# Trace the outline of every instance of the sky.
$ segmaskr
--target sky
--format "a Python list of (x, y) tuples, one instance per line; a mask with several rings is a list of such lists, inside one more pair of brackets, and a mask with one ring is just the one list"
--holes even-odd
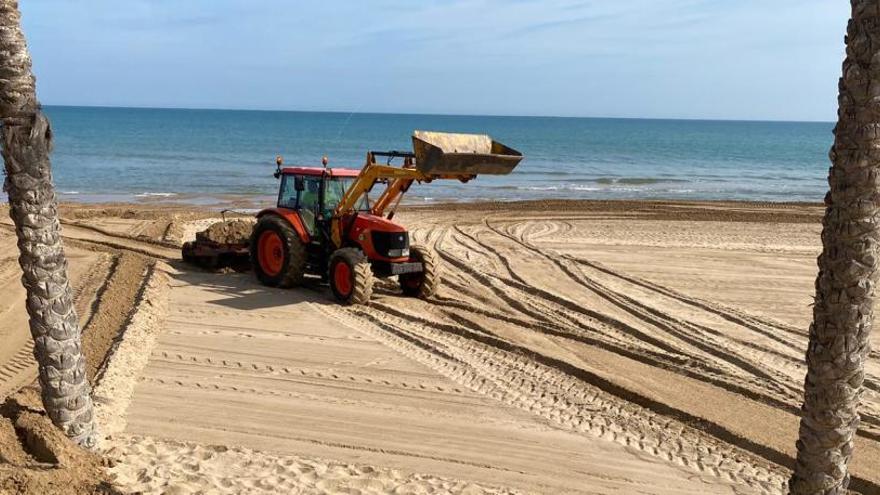
[(22, 0), (20, 7), (38, 81), (38, 97), (47, 105), (119, 106), (462, 114), (835, 121), (836, 95), (850, 2), (842, 0), (361, 0)]

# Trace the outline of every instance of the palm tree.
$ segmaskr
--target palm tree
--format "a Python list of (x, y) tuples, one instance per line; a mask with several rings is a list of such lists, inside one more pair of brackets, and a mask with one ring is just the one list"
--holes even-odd
[(76, 442), (87, 447), (94, 447), (96, 440), (92, 404), (81, 346), (81, 335), (67, 274), (67, 263), (62, 244), (49, 158), (52, 136), (48, 120), (42, 113), (35, 94), (35, 81), (31, 68), (31, 61), (21, 26), (17, 0), (0, 0), (0, 117), (2, 121), (2, 150), (6, 175), (4, 187), (10, 201), (10, 215), (15, 225), (20, 253), (19, 261), (23, 272), (22, 282), (26, 290), (30, 330), (33, 338), (44, 407), (54, 423)]
[(829, 192), (826, 196), (822, 235), (823, 250), (818, 259), (819, 272), (816, 282), (816, 294), (806, 360), (808, 367), (794, 474), (790, 482), (790, 494), (845, 494), (849, 481), (847, 466), (853, 451), (853, 441), (859, 422), (857, 409), (864, 379), (864, 363), (867, 358), (873, 317), (873, 304), (880, 265), (880, 139), (880, 69), (876, 62), (880, 56), (880, 3), (876, 0), (851, 0), (852, 17), (848, 25), (846, 55), (839, 84), (839, 109), (834, 143), (830, 153)]

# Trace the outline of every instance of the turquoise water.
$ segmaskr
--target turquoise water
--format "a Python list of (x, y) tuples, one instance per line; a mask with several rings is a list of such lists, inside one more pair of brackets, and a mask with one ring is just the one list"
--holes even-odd
[(361, 167), (367, 150), (408, 150), (413, 129), (487, 133), (523, 153), (527, 157), (512, 175), (500, 177), (483, 176), (468, 184), (449, 182), (412, 187), (408, 199), (416, 201), (557, 198), (602, 199), (619, 198), (735, 199), (781, 201), (821, 201), (825, 191), (832, 123), (807, 123), (456, 116), (65, 107), (46, 107), (57, 137), (53, 160), (56, 184), (62, 200), (97, 201), (155, 198), (209, 203), (224, 201), (233, 196), (271, 197), (278, 186), (272, 176), (275, 155), (282, 154), (287, 164), (319, 165), (322, 154), (330, 157), (331, 166)]

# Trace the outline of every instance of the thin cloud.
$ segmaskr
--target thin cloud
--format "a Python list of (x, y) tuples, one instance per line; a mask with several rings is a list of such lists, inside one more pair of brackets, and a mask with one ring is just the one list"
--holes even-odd
[(506, 38), (537, 33), (539, 32), (584, 25), (605, 21), (611, 21), (620, 17), (620, 14), (601, 14), (597, 15), (590, 15), (567, 19), (562, 19), (537, 22), (517, 29), (500, 36), (500, 38)]

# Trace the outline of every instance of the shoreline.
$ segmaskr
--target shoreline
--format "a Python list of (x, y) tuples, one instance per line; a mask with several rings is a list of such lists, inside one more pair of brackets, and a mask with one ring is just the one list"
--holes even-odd
[[(743, 205), (767, 207), (782, 206), (823, 206), (822, 201), (777, 201), (738, 199), (692, 199), (670, 198), (538, 198), (516, 199), (486, 199), (463, 199), (459, 201), (440, 199), (432, 199), (428, 205), (416, 201), (402, 202), (401, 206), (441, 206), (511, 204), (559, 203), (592, 205), (596, 204), (633, 203), (692, 204), (696, 205), (705, 204), (720, 204)], [(61, 197), (57, 203), (72, 205), (108, 205), (131, 204), (155, 206), (185, 206), (196, 207), (203, 206), (204, 203), (184, 195), (175, 196), (159, 195), (127, 201), (122, 200), (100, 201), (79, 201)], [(216, 195), (217, 200), (221, 198), (230, 202), (275, 200), (275, 195), (256, 196), (242, 195)], [(3, 203), (8, 203), (8, 198), (4, 198)], [(179, 199), (169, 200), (171, 196)]]
[[(399, 206), (400, 213), (451, 212), (484, 212), (491, 214), (506, 212), (541, 213), (556, 212), (567, 215), (588, 214), (598, 213), (643, 220), (748, 222), (767, 223), (819, 223), (826, 207), (820, 203), (711, 200), (704, 201), (643, 199), (638, 200), (570, 199), (545, 199), (541, 200), (442, 202), (428, 204), (404, 203)], [(236, 214), (252, 215), (263, 208), (274, 206), (272, 201), (245, 204), (234, 202), (217, 205), (194, 204), (182, 202), (154, 201), (146, 202), (118, 202), (86, 203), (61, 201), (58, 208), (70, 212), (78, 210), (91, 211), (98, 209), (123, 210), (134, 210), (128, 215), (137, 215), (137, 210), (150, 211), (181, 211), (220, 214), (227, 211)]]
[[(816, 200), (804, 199), (804, 195), (792, 194), (793, 200), (769, 199), (764, 195), (739, 195), (717, 194), (676, 195), (652, 194), (648, 190), (641, 194), (605, 194), (601, 192), (589, 191), (581, 196), (574, 194), (535, 194), (500, 195), (490, 194), (482, 195), (466, 193), (458, 194), (447, 189), (437, 194), (429, 194), (427, 190), (409, 193), (405, 195), (401, 204), (417, 204), (499, 203), (547, 201), (581, 202), (632, 201), (687, 202), (718, 202), (774, 204), (818, 204), (823, 202), (821, 194), (815, 195)], [(225, 204), (251, 204), (274, 200), (277, 195), (277, 188), (272, 187), (264, 191), (247, 193), (237, 192), (205, 193), (185, 192), (127, 192), (85, 193), (73, 190), (56, 189), (56, 194), (60, 201), (85, 204), (104, 203), (138, 203), (149, 204), (160, 203), (215, 206), (221, 206)], [(0, 191), (0, 202), (5, 202), (9, 199)]]

